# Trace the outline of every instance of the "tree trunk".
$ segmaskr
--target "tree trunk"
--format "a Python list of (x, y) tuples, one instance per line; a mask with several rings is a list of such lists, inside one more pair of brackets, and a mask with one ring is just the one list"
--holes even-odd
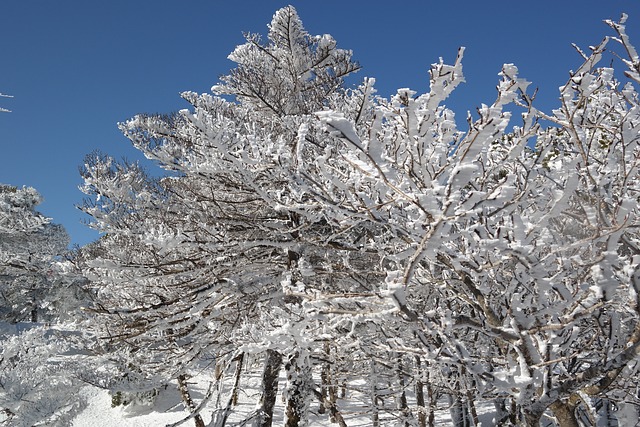
[(321, 405), (330, 411), (332, 423), (337, 423), (341, 427), (347, 427), (347, 425), (343, 418), (341, 412), (337, 408), (335, 402), (330, 402), (321, 392), (314, 390), (314, 393), (319, 400), (321, 401)]
[(503, 398), (497, 398), (494, 400), (495, 416), (495, 422), (496, 426), (510, 426), (516, 424), (516, 416), (515, 409), (512, 404), (510, 400)]
[(527, 406), (516, 405), (517, 409), (513, 413), (517, 413), (516, 417), (521, 422), (516, 425), (524, 427), (541, 427), (541, 420), (544, 413), (547, 408), (542, 407), (538, 402), (532, 402), (532, 404)]
[[(196, 410), (196, 406), (192, 398), (191, 398), (186, 379), (185, 374), (178, 376), (177, 380), (178, 382), (178, 388), (183, 401), (188, 410), (192, 415)], [(196, 427), (206, 427), (202, 418), (199, 414), (195, 414), (193, 417)]]
[(238, 393), (242, 371), (244, 360), (244, 353), (241, 353), (236, 359), (237, 364), (236, 365), (234, 385), (232, 390), (231, 401), (233, 406), (238, 406)]
[(522, 427), (540, 427), (540, 421), (542, 414), (540, 413), (524, 413), (523, 416), (524, 424), (523, 422)]
[(267, 350), (266, 360), (262, 377), (262, 395), (260, 401), (260, 407), (258, 420), (253, 427), (272, 427), (273, 414), (278, 392), (278, 382), (280, 370), (282, 366), (282, 356), (279, 352), (272, 350)]
[(380, 427), (379, 412), (379, 400), (377, 382), (378, 378), (376, 366), (375, 362), (372, 358), (370, 361), (371, 371), (371, 377), (370, 381), (371, 387), (371, 407), (372, 413), (371, 417), (372, 427)]
[(38, 306), (35, 294), (35, 289), (32, 294), (31, 308), (30, 313), (31, 322), (33, 323), (37, 323), (38, 321)]
[(472, 427), (473, 425), (472, 417), (469, 413), (468, 406), (464, 400), (461, 395), (457, 395), (450, 394), (449, 397), (450, 410), (452, 421), (452, 425), (455, 427)]
[(328, 401), (328, 390), (330, 386), (330, 378), (329, 363), (325, 362), (322, 367), (321, 374), (320, 379), (321, 377), (321, 388), (320, 392), (322, 396), (320, 400), (320, 405), (318, 411), (319, 414), (325, 414), (328, 408), (324, 405), (323, 401)]
[(472, 392), (468, 389), (467, 389), (466, 393), (466, 397), (467, 407), (472, 420), (473, 420), (473, 424), (471, 425), (477, 426), (479, 423), (479, 419), (477, 411), (475, 405), (475, 397)]
[(416, 401), (418, 413), (418, 427), (426, 427), (427, 422), (427, 418), (425, 402), (424, 391), (423, 372), (421, 364), (421, 360), (419, 356), (415, 356), (416, 364), (416, 381), (415, 385)]
[(575, 405), (570, 403), (566, 403), (561, 401), (557, 401), (551, 405), (550, 408), (553, 413), (558, 421), (560, 427), (580, 427), (580, 426), (575, 415)]
[[(238, 393), (244, 358), (244, 353), (241, 353), (233, 359), (236, 363), (234, 377), (234, 382), (226, 404), (223, 409), (221, 406), (218, 411), (215, 412), (212, 422), (210, 423), (210, 427), (223, 427), (225, 426), (232, 411), (232, 407), (238, 405)], [(219, 399), (222, 389), (225, 369), (220, 365), (217, 365), (215, 379), (219, 385), (218, 394)]]
[(466, 401), (465, 397), (467, 396), (461, 373), (456, 370), (451, 370), (448, 374), (449, 378), (457, 376), (456, 389), (451, 392), (448, 396), (449, 402), (450, 412), (452, 420), (452, 425), (455, 427), (470, 427), (474, 425), (471, 414), (469, 412), (469, 406)]
[(310, 372), (306, 363), (301, 366), (299, 355), (292, 355), (284, 367), (287, 372), (287, 399), (285, 412), (286, 418), (284, 427), (299, 427), (305, 419), (307, 410), (307, 406), (310, 389), (308, 382), (310, 378)]
[[(471, 388), (464, 380), (462, 384), (465, 390), (465, 398), (467, 413), (471, 418), (471, 422), (470, 425), (476, 426), (479, 424), (479, 420), (477, 412), (475, 405), (475, 396), (473, 392), (474, 386), (473, 380), (472, 380)], [(461, 376), (463, 379), (467, 377), (466, 367), (462, 366), (461, 369)]]
[(400, 419), (404, 420), (404, 426), (409, 427), (410, 411), (407, 400), (406, 396), (405, 387), (404, 370), (403, 363), (401, 355), (396, 355), (396, 374), (398, 382), (400, 388), (399, 393), (397, 399), (397, 407), (400, 413)]
[(435, 414), (436, 402), (437, 398), (434, 394), (430, 381), (427, 381), (427, 392), (429, 403), (428, 417), (427, 419), (429, 427), (435, 427)]
[[(321, 391), (322, 395), (321, 404), (318, 413), (323, 414), (333, 406), (335, 407), (337, 400), (337, 378), (334, 377), (333, 369), (333, 364), (334, 362), (332, 358), (331, 347), (330, 343), (328, 341), (324, 343), (324, 356), (326, 360), (322, 365), (321, 376)], [(330, 410), (330, 421), (333, 423), (337, 422)]]

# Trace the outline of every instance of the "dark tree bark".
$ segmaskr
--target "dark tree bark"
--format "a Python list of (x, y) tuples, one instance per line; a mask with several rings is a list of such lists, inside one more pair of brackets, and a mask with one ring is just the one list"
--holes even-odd
[(494, 400), (495, 416), (495, 422), (496, 426), (508, 426), (515, 425), (517, 419), (516, 406), (511, 400), (503, 398), (497, 398)]
[(328, 400), (321, 392), (314, 390), (314, 393), (321, 402), (322, 406), (329, 410), (331, 417), (331, 422), (336, 423), (341, 427), (347, 427), (347, 425), (343, 418), (341, 413), (338, 409), (335, 403)]
[(452, 425), (455, 427), (472, 427), (473, 425), (472, 417), (466, 404), (465, 399), (460, 395), (449, 395), (449, 400), (450, 410), (452, 421)]
[(286, 418), (284, 427), (298, 427), (304, 419), (307, 406), (307, 400), (311, 392), (308, 382), (310, 373), (307, 369), (309, 367), (300, 365), (298, 356), (297, 354), (290, 357), (285, 366), (288, 381), (287, 398), (285, 413)]
[[(193, 414), (196, 410), (196, 406), (190, 394), (187, 383), (185, 374), (178, 376), (178, 388), (182, 399), (189, 412)], [(193, 417), (196, 427), (206, 427), (202, 418), (199, 414), (195, 414)]]
[[(223, 427), (225, 426), (232, 411), (232, 407), (238, 405), (238, 392), (244, 359), (244, 353), (241, 353), (233, 359), (236, 363), (234, 377), (234, 381), (232, 389), (225, 407), (216, 412), (210, 425), (210, 427)], [(216, 368), (216, 373), (215, 380), (219, 383), (223, 382), (224, 368), (219, 365)]]
[(238, 393), (241, 375), (243, 366), (244, 358), (244, 353), (241, 353), (236, 359), (237, 364), (236, 365), (234, 384), (232, 393), (231, 398), (231, 402), (233, 406), (238, 406)]
[(427, 417), (424, 392), (423, 371), (420, 356), (415, 356), (416, 364), (416, 381), (415, 385), (416, 401), (418, 408), (418, 427), (426, 427), (427, 423)]
[(278, 392), (278, 381), (279, 375), (282, 365), (282, 354), (274, 350), (267, 350), (265, 365), (262, 377), (262, 394), (260, 402), (260, 411), (258, 421), (254, 426), (257, 427), (271, 427), (273, 420), (273, 414)]
[[(324, 356), (326, 359), (322, 366), (321, 375), (321, 389), (322, 397), (319, 412), (320, 414), (324, 414), (330, 407), (336, 405), (338, 395), (337, 390), (337, 378), (334, 374), (333, 369), (333, 364), (331, 350), (331, 346), (329, 342), (324, 342)], [(333, 423), (337, 422), (330, 411), (331, 422)]]
[(373, 427), (380, 427), (379, 412), (379, 400), (377, 382), (378, 374), (375, 361), (372, 359), (370, 360), (371, 372), (371, 408), (372, 412), (371, 421)]
[(575, 415), (575, 407), (574, 403), (558, 401), (552, 404), (550, 408), (558, 421), (560, 427), (580, 427), (580, 426)]
[(404, 367), (401, 355), (395, 354), (396, 362), (396, 369), (395, 367), (399, 388), (399, 392), (397, 398), (397, 406), (400, 412), (402, 419), (404, 419), (404, 426), (409, 427), (409, 421), (410, 411), (408, 405), (405, 389), (405, 380)]

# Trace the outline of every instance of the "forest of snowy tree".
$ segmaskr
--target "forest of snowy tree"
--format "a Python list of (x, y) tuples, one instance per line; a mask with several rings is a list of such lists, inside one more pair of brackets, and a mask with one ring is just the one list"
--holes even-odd
[[(499, 76), (495, 101), (470, 112), (462, 129), (444, 102), (464, 79), (462, 47), (454, 64), (433, 64), (428, 94), (400, 88), (389, 100), (377, 95), (373, 78), (349, 88), (343, 80), (361, 67), (330, 35), (312, 36), (305, 31), (294, 7), (276, 11), (265, 39), (253, 33), (228, 56), (236, 66), (212, 88), (212, 94), (182, 93), (192, 108), (165, 115), (139, 115), (119, 125), (132, 144), (166, 171), (149, 173), (137, 164), (117, 161), (102, 152), (89, 154), (82, 168), (84, 209), (101, 239), (69, 252), (67, 232), (37, 211), (40, 196), (35, 189), (0, 185), (0, 426), (69, 426), (86, 405), (81, 390), (90, 386), (110, 391), (114, 405), (150, 406), (162, 391), (173, 387), (183, 400), (183, 421), (197, 427), (303, 425), (435, 426), (444, 407), (453, 426), (632, 426), (640, 424), (640, 98), (640, 57), (625, 32), (626, 16), (607, 23), (611, 34), (588, 51), (577, 50), (584, 60), (561, 87), (557, 108), (547, 112), (536, 109), (535, 94), (513, 64), (505, 64)], [(247, 387), (256, 391), (247, 403)]]

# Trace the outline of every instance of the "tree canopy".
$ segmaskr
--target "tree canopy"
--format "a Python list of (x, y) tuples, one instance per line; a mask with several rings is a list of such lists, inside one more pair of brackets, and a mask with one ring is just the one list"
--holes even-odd
[[(638, 422), (640, 399), (637, 379), (640, 357), (640, 99), (640, 59), (625, 31), (626, 17), (606, 22), (613, 34), (580, 55), (583, 61), (560, 88), (559, 106), (548, 113), (536, 108), (535, 93), (514, 64), (505, 64), (499, 74), (496, 100), (467, 115), (465, 129), (459, 129), (454, 112), (445, 106), (447, 98), (464, 80), (462, 47), (453, 64), (433, 63), (429, 74), (430, 90), (423, 95), (404, 87), (388, 99), (376, 95), (374, 79), (364, 79), (358, 87), (347, 87), (343, 79), (360, 68), (349, 50), (341, 49), (330, 35), (312, 36), (305, 31), (294, 7), (288, 6), (274, 13), (266, 40), (252, 33), (228, 57), (237, 65), (212, 88), (213, 94), (182, 93), (191, 108), (168, 114), (141, 114), (119, 125), (135, 148), (166, 170), (162, 175), (148, 173), (140, 166), (97, 153), (89, 154), (81, 171), (87, 198), (82, 206), (103, 238), (77, 252), (74, 261), (87, 279), (88, 314), (81, 322), (89, 338), (86, 349), (100, 367), (85, 380), (114, 391), (114, 401), (154, 398), (157, 389), (175, 383), (196, 427), (205, 427), (204, 407), (214, 408), (210, 426), (223, 426), (230, 419), (242, 383), (258, 375), (260, 395), (255, 397), (255, 408), (242, 422), (271, 427), (278, 393), (283, 393), (285, 427), (303, 425), (314, 415), (346, 427), (351, 416), (368, 417), (372, 425), (434, 425), (434, 410), (445, 400), (455, 426), (479, 425), (478, 406), (492, 406), (494, 425), (578, 427), (585, 424)], [(17, 228), (39, 230), (49, 222), (33, 212), (37, 194), (3, 187), (0, 207), (15, 214), (0, 217), (0, 233)], [(190, 375), (208, 369), (212, 372), (206, 395), (199, 401), (189, 391)], [(358, 402), (361, 414), (349, 414), (341, 406), (348, 399)], [(604, 57), (613, 53), (612, 66), (601, 66)]]

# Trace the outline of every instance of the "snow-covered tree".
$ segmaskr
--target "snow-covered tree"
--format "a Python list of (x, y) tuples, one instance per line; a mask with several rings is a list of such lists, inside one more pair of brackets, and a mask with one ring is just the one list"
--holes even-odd
[(63, 262), (61, 256), (67, 251), (68, 237), (63, 227), (54, 224), (35, 209), (42, 199), (37, 191), (30, 187), (18, 188), (0, 184), (0, 426), (34, 426), (38, 425), (69, 426), (73, 418), (84, 405), (83, 399), (76, 394), (80, 386), (73, 373), (77, 368), (70, 353), (80, 338), (72, 336), (71, 328), (36, 323), (69, 321), (78, 316), (78, 309), (83, 296), (81, 292), (82, 279), (68, 268), (68, 262)]
[(50, 320), (53, 315), (51, 303), (55, 288), (60, 279), (56, 266), (60, 256), (66, 252), (69, 241), (68, 235), (62, 226), (50, 223), (51, 219), (45, 217), (34, 209), (41, 201), (41, 196), (32, 188), (28, 187), (20, 189), (6, 185), (0, 185), (0, 315), (2, 320), (14, 323), (27, 321), (36, 322), (40, 320)]
[[(85, 205), (85, 211), (95, 218), (95, 226), (106, 235), (99, 244), (101, 253), (87, 264), (86, 272), (96, 289), (100, 334), (122, 353), (124, 367), (131, 364), (140, 367), (150, 385), (182, 376), (195, 364), (214, 357), (219, 365), (231, 364), (243, 351), (268, 355), (270, 350), (281, 354), (278, 358), (266, 357), (266, 361), (278, 361), (277, 372), (284, 366), (298, 375), (309, 361), (308, 338), (299, 335), (305, 328), (291, 330), (289, 322), (305, 321), (298, 297), (287, 295), (295, 292), (307, 265), (297, 242), (300, 232), (314, 223), (301, 218), (293, 206), (279, 206), (270, 193), (288, 191), (299, 124), (340, 88), (343, 76), (358, 69), (347, 51), (338, 48), (330, 36), (312, 37), (305, 32), (294, 9), (290, 6), (275, 13), (266, 45), (253, 35), (230, 56), (239, 66), (214, 89), (220, 94), (235, 94), (237, 103), (208, 95), (182, 94), (195, 109), (168, 116), (139, 116), (120, 126), (129, 139), (150, 158), (174, 173), (162, 179), (152, 179), (135, 165), (117, 164), (111, 159), (97, 155), (88, 156), (84, 171), (85, 191), (96, 198)], [(312, 395), (300, 382), (292, 381), (290, 419), (302, 419), (305, 403), (298, 394)], [(272, 414), (259, 414), (269, 420)], [(174, 362), (167, 366), (167, 356)]]
[(56, 336), (63, 332), (41, 326), (17, 325), (3, 324), (0, 330), (2, 345), (0, 349), (0, 425), (13, 427), (52, 426), (71, 426), (74, 418), (85, 406), (86, 402), (78, 393), (80, 386), (74, 374), (78, 367), (67, 353), (73, 351), (72, 341), (62, 336)]
[[(539, 425), (543, 417), (561, 426), (577, 426), (580, 417), (597, 419), (598, 407), (638, 405), (636, 374), (640, 349), (640, 237), (638, 233), (640, 108), (636, 86), (640, 61), (625, 32), (625, 20), (607, 23), (617, 34), (594, 47), (561, 90), (560, 108), (549, 113), (537, 111), (527, 83), (511, 63), (502, 67), (496, 100), (467, 118), (468, 130), (460, 131), (444, 101), (463, 80), (461, 48), (454, 64), (433, 64), (428, 94), (401, 89), (389, 100), (376, 96), (373, 78), (350, 90), (343, 86), (343, 77), (358, 69), (349, 52), (338, 48), (331, 36), (311, 36), (305, 32), (293, 6), (275, 13), (266, 44), (253, 34), (229, 56), (238, 66), (213, 87), (214, 95), (183, 93), (193, 108), (169, 115), (139, 115), (120, 126), (136, 148), (170, 172), (156, 179), (137, 166), (96, 154), (88, 156), (83, 172), (88, 199), (83, 207), (104, 237), (87, 252), (84, 269), (95, 291), (93, 328), (102, 350), (117, 362), (120, 378), (109, 385), (116, 390), (143, 391), (175, 379), (198, 427), (204, 423), (184, 381), (192, 368), (215, 362), (218, 384), (226, 371), (240, 378), (244, 355), (264, 358), (262, 397), (251, 417), (260, 426), (271, 426), (279, 372), (285, 368), (285, 425), (304, 424), (311, 402), (316, 399), (335, 422), (346, 424), (339, 407), (338, 385), (368, 397), (364, 406), (377, 426), (388, 413), (402, 425), (430, 424), (438, 393), (448, 396), (455, 425), (478, 423), (477, 404), (494, 404), (496, 425)], [(616, 44), (623, 50), (624, 77), (598, 64), (608, 46)], [(231, 403), (219, 410), (213, 425), (224, 425)]]
[[(384, 253), (388, 294), (415, 333), (414, 352), (426, 352), (426, 358), (451, 373), (468, 378), (474, 391), (469, 399), (493, 398), (510, 408), (501, 422), (537, 425), (548, 409), (563, 427), (577, 425), (576, 406), (591, 409), (591, 398), (637, 400), (637, 389), (625, 379), (636, 372), (640, 350), (639, 285), (638, 183), (640, 112), (634, 81), (638, 81), (639, 58), (624, 33), (624, 16), (620, 23), (609, 22), (628, 54), (629, 82), (617, 81), (611, 68), (596, 68), (610, 38), (599, 44), (561, 90), (561, 107), (548, 115), (536, 110), (526, 90), (529, 83), (518, 77), (515, 65), (504, 66), (495, 103), (478, 109), (479, 119), (469, 118), (469, 129), (464, 135), (456, 131), (452, 113), (440, 104), (462, 80), (461, 52), (455, 65), (436, 64), (431, 71), (431, 92), (421, 95), (403, 88), (389, 101), (371, 100), (354, 109), (345, 104), (317, 113), (328, 131), (324, 146), (306, 144), (317, 153), (297, 162), (314, 204), (345, 229), (367, 222), (378, 225), (395, 237), (386, 241), (375, 235), (371, 243)], [(512, 112), (505, 107), (514, 103), (522, 109), (522, 124), (511, 125)], [(362, 100), (371, 92), (366, 84), (355, 97)], [(538, 118), (549, 120), (553, 125), (542, 130)]]

